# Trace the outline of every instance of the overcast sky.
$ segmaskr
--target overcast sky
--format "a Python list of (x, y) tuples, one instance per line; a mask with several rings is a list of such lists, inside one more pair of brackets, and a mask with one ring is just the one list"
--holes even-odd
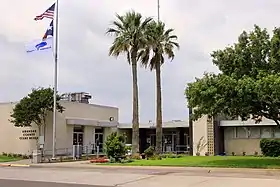
[[(141, 13), (145, 16), (157, 17), (157, 0), (60, 0), (59, 55), (59, 92), (75, 92), (83, 91), (91, 93), (93, 97), (92, 103), (116, 106), (120, 108), (120, 122), (131, 122), (132, 106), (132, 93), (131, 70), (123, 56), (117, 59), (108, 56), (108, 51), (113, 39), (104, 34), (111, 21), (115, 19), (115, 13), (122, 14), (126, 11), (133, 9)], [(255, 23), (270, 30), (279, 25), (280, 5), (280, 0), (210, 0), (161, 0), (161, 18), (167, 26), (175, 29), (175, 33), (178, 35), (181, 48), (176, 54), (175, 60), (169, 64), (168, 60), (163, 67), (162, 79), (163, 105), (163, 120), (182, 119), (187, 119), (188, 115), (184, 93), (186, 83), (194, 80), (194, 78), (202, 76), (205, 71), (217, 72), (217, 69), (212, 64), (209, 54), (214, 50), (223, 48), (236, 41), (238, 35), (244, 30), (251, 30)], [(27, 55), (24, 50), (24, 45), (28, 42), (42, 37), (50, 21), (46, 20), (37, 22), (32, 19), (43, 12), (52, 4), (55, 0), (1, 0), (0, 35), (0, 61), (1, 65), (0, 82), (1, 89), (0, 96), (1, 102), (18, 100), (27, 94), (33, 87), (53, 85), (53, 57), (47, 54), (39, 55)], [(146, 122), (155, 119), (155, 74), (144, 69), (139, 69), (140, 122)]]

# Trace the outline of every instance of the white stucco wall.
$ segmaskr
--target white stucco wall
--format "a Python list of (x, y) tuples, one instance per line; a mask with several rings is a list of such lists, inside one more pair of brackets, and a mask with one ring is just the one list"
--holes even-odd
[[(207, 143), (208, 142), (207, 129), (207, 116), (203, 116), (202, 118), (198, 119), (198, 120), (193, 122), (193, 155), (195, 156), (197, 152), (197, 145), (201, 137), (204, 137), (204, 139)], [(200, 153), (201, 156), (205, 155), (206, 152), (208, 152), (208, 145), (205, 146), (205, 147)]]

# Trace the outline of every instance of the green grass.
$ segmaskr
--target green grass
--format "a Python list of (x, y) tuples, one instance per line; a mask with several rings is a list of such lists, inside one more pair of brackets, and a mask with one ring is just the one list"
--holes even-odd
[(22, 158), (12, 157), (11, 157), (0, 155), (0, 162), (7, 162), (20, 160)]
[(108, 163), (106, 164), (115, 165), (140, 166), (164, 166), (197, 167), (209, 167), (232, 168), (253, 168), (280, 169), (280, 158), (257, 157), (243, 156), (208, 156), (210, 157), (204, 156), (199, 157), (197, 156), (185, 156), (187, 157), (175, 158), (167, 158), (160, 160), (136, 160), (132, 162), (128, 163), (118, 164), (112, 163)]

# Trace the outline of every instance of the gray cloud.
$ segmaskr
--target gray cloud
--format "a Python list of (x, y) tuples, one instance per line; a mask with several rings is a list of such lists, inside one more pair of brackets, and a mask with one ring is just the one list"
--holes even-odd
[[(108, 56), (108, 50), (114, 38), (105, 35), (106, 29), (114, 18), (116, 12), (120, 14), (132, 9), (140, 12), (145, 16), (156, 17), (156, 1), (145, 0), (141, 1), (121, 0), (117, 1), (107, 0), (100, 1), (86, 0), (60, 0), (60, 16), (59, 39), (60, 43), (59, 64), (59, 92), (80, 91), (86, 91), (92, 94), (94, 103), (118, 106), (120, 110), (120, 121), (125, 122), (131, 121), (132, 95), (131, 71), (124, 56), (120, 56), (118, 59)], [(186, 101), (183, 93), (187, 82), (193, 81), (196, 76), (201, 77), (205, 71), (217, 72), (217, 68), (213, 66), (209, 55), (212, 51), (223, 47), (236, 41), (238, 35), (244, 30), (250, 30), (255, 23), (272, 30), (277, 24), (277, 19), (280, 14), (276, 7), (280, 7), (280, 2), (276, 0), (251, 0), (243, 1), (215, 0), (211, 1), (201, 0), (161, 0), (161, 19), (166, 22), (166, 26), (174, 28), (176, 33), (179, 37), (181, 48), (173, 62), (167, 61), (163, 67), (162, 78), (163, 100), (163, 120), (186, 119), (187, 115)], [(40, 55), (28, 55), (24, 53), (24, 46), (26, 42), (40, 38), (49, 24), (49, 19), (38, 22), (33, 21), (33, 17), (43, 11), (54, 2), (51, 0), (39, 1), (33, 0), (2, 0), (0, 9), (3, 15), (0, 19), (1, 28), (0, 33), (0, 48), (1, 52), (0, 59), (1, 64), (0, 83), (1, 88), (0, 101), (17, 100), (26, 95), (32, 87), (53, 85), (53, 57), (46, 54)], [(141, 122), (146, 122), (155, 118), (155, 73), (144, 69), (139, 69), (140, 117)]]

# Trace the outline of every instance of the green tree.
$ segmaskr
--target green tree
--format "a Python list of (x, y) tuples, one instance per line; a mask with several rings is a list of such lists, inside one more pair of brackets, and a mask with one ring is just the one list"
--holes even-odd
[(220, 74), (206, 73), (203, 78), (198, 79), (194, 82), (188, 84), (185, 92), (189, 107), (193, 108), (194, 112), (192, 118), (196, 120), (203, 115), (215, 116), (217, 115), (240, 116), (242, 120), (254, 119), (257, 123), (261, 121), (263, 117), (273, 120), (280, 127), (280, 114), (280, 53), (280, 29), (276, 27), (273, 31), (273, 35), (271, 38), (266, 29), (262, 29), (255, 25), (254, 30), (249, 33), (244, 31), (238, 38), (238, 42), (233, 45), (222, 50), (214, 51), (211, 55), (213, 59), (213, 63), (219, 68)]
[(161, 153), (162, 149), (162, 107), (161, 84), (161, 67), (165, 61), (164, 56), (167, 56), (167, 58), (173, 60), (175, 56), (174, 52), (174, 48), (179, 48), (179, 44), (174, 40), (177, 40), (177, 36), (173, 34), (174, 29), (166, 29), (164, 23), (162, 22), (151, 21), (148, 25), (146, 32), (147, 42), (148, 45), (139, 53), (139, 57), (142, 63), (145, 67), (149, 67), (151, 71), (155, 69), (156, 79), (156, 152), (157, 154)]
[[(48, 113), (53, 111), (53, 94), (54, 92), (52, 88), (38, 88), (36, 89), (32, 89), (32, 92), (27, 95), (27, 96), (23, 98), (17, 103), (13, 109), (11, 116), (12, 119), (10, 121), (17, 127), (29, 127), (33, 125), (31, 124), (35, 124), (38, 126), (39, 136), (43, 135), (42, 134), (43, 128), (45, 128), (46, 124), (46, 118)], [(61, 99), (59, 95), (57, 95), (57, 110), (62, 113), (64, 111), (64, 107), (60, 105), (59, 100)]]
[(117, 132), (112, 132), (107, 138), (105, 144), (105, 151), (108, 157), (109, 158), (113, 158), (117, 161), (126, 154), (125, 137), (121, 135), (118, 135)]
[(137, 69), (137, 57), (139, 53), (140, 49), (142, 49), (146, 44), (145, 30), (148, 24), (153, 18), (147, 18), (143, 19), (142, 15), (133, 11), (129, 11), (125, 15), (121, 16), (117, 14), (116, 16), (117, 20), (113, 21), (112, 27), (107, 29), (107, 34), (111, 34), (115, 37), (112, 45), (109, 50), (109, 55), (117, 57), (121, 54), (126, 54), (128, 63), (131, 65), (132, 69), (133, 96), (133, 115), (132, 120), (133, 128), (132, 126), (133, 131), (132, 140), (132, 150), (133, 154), (139, 153), (139, 115), (138, 92)]

